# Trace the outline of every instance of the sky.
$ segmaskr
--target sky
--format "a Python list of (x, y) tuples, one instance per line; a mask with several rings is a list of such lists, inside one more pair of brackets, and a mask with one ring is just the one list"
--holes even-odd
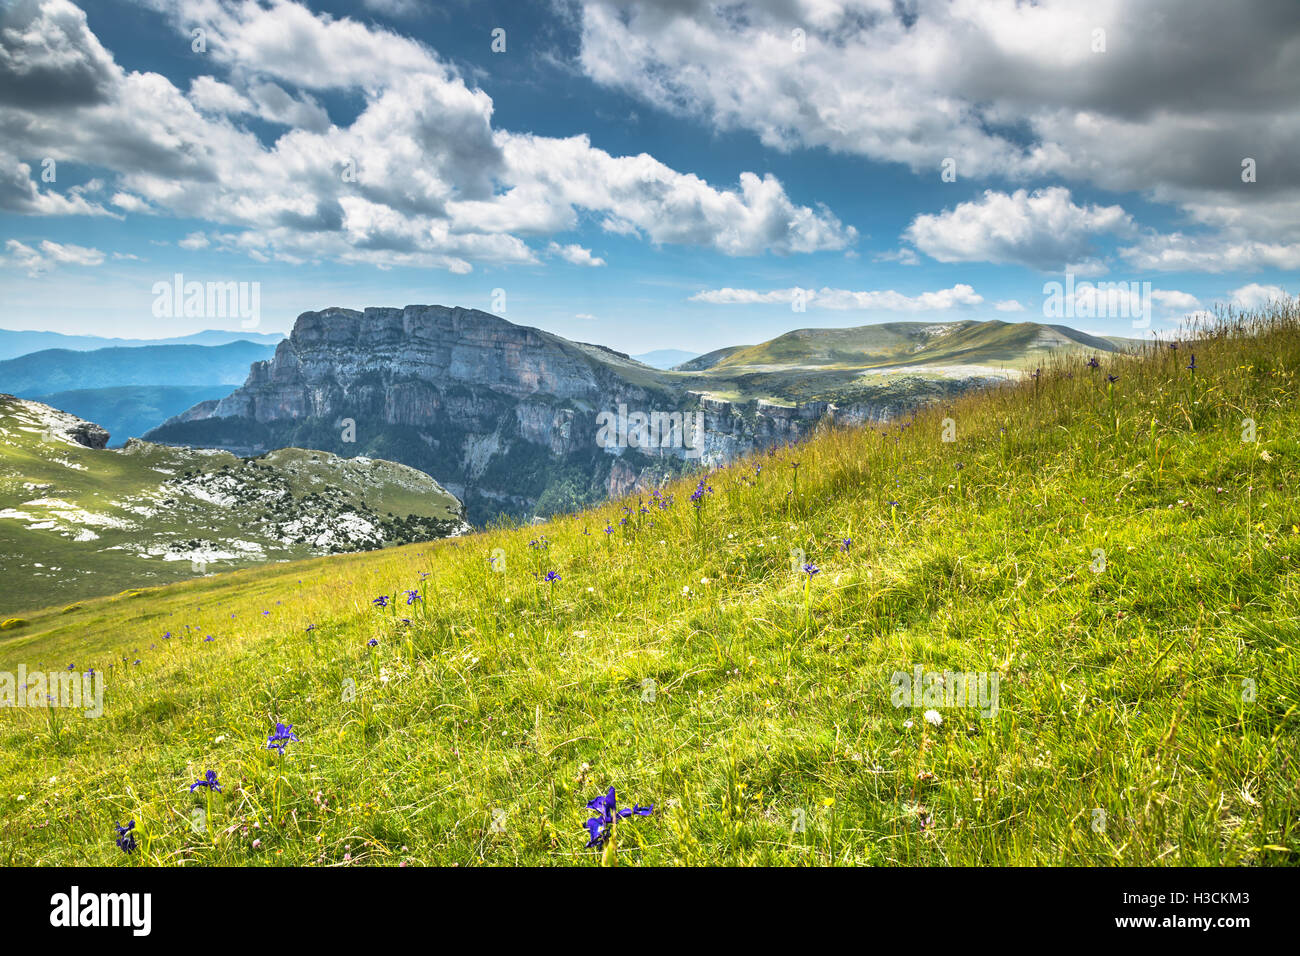
[[(1300, 288), (1300, 2), (1160, 0), (1019, 3), (1002, 0), (766, 0), (720, 4), (687, 0), (372, 0), (305, 4), (283, 0), (5, 0), (0, 10), (0, 327), (156, 339), (217, 327), (286, 333), (302, 311), (416, 304), (463, 306), (634, 354), (667, 347), (697, 352), (762, 341), (794, 328), (981, 319), (1058, 322), (1098, 334), (1151, 336), (1218, 306), (1255, 307)], [(234, 283), (258, 293), (256, 315), (167, 314), (178, 274), (184, 283)]]

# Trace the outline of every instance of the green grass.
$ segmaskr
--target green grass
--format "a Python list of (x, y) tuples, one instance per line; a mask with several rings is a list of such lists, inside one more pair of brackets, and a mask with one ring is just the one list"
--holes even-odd
[[(672, 485), (670, 507), (628, 500), (535, 527), (253, 570), (37, 613), (0, 634), (0, 669), (92, 667), (107, 673), (104, 717), (25, 709), (0, 710), (0, 864), (205, 864), (906, 864), (1294, 865), (1298, 862), (1300, 518), (1298, 511), (1300, 310), (1289, 304), (1266, 316), (1233, 317), (1194, 345), (1046, 370), (1040, 378), (929, 409), (901, 427), (828, 432), (799, 447), (743, 460), (712, 474), (698, 511), (688, 500), (694, 481)], [(940, 727), (890, 703), (890, 674), (920, 666), (1000, 675), (998, 714), (940, 707)], [(613, 853), (585, 850), (584, 803), (613, 783), (623, 804), (654, 802), (655, 814), (619, 825)], [(113, 823), (135, 819), (140, 848), (129, 857), (114, 847)], [(265, 746), (277, 719), (301, 737), (282, 759)], [(225, 792), (210, 799), (186, 788), (213, 768)], [(792, 568), (792, 550), (821, 569), (812, 579)], [(374, 608), (377, 594), (398, 594), (396, 607)], [(1245, 418), (1256, 422), (1256, 441), (1242, 441)], [(201, 807), (208, 825), (197, 833), (190, 815)], [(955, 423), (956, 441), (943, 442), (944, 418)], [(409, 608), (402, 588), (423, 594)]]
[[(374, 525), (385, 525), (384, 540), (420, 540), (406, 524), (459, 526), (459, 502), (420, 471), (387, 461), (339, 460), (320, 452), (288, 447), (246, 462), (228, 452), (207, 452), (137, 441), (122, 449), (92, 449), (60, 437), (50, 430), (39, 405), (0, 395), (0, 605), (0, 615), (21, 614), (27, 609), (109, 594), (131, 586), (150, 586), (269, 560), (300, 558), (330, 550), (283, 531), (285, 522), (306, 515), (311, 534), (346, 525), (343, 517), (370, 508)], [(221, 495), (213, 496), (214, 481), (223, 481)], [(193, 564), (196, 554), (207, 564)]]

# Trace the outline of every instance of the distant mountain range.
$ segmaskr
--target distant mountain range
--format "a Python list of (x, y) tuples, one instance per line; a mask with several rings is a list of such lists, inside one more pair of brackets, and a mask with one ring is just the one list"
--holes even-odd
[(0, 329), (0, 361), (42, 350), (57, 349), (84, 351), (114, 347), (132, 347), (174, 345), (221, 345), (238, 341), (244, 341), (273, 346), (285, 337), (282, 333), (259, 333), (243, 330), (209, 330), (178, 337), (155, 339), (136, 339), (66, 334), (42, 331), (24, 331)]
[(224, 397), (235, 387), (228, 384), (203, 386), (125, 386), (114, 388), (81, 389), (31, 396), (34, 400), (101, 425), (110, 433), (109, 447), (120, 447), (132, 438), (139, 438), (168, 419), (201, 402)]
[(465, 530), (460, 502), (426, 474), (398, 463), (365, 458), (341, 459), (323, 452), (287, 447), (248, 461), (227, 453), (161, 446), (136, 440), (119, 450), (104, 449), (104, 429), (39, 403), (0, 394), (0, 580), (0, 613), (40, 606), (269, 561), (372, 548), (457, 534)]
[(219, 345), (152, 345), (104, 348), (93, 350), (47, 349), (0, 362), (0, 391), (40, 401), (104, 426), (113, 437), (113, 444), (120, 445), (199, 402), (226, 395), (245, 379), (250, 365), (274, 353), (274, 345), (238, 341)]
[(661, 349), (632, 356), (635, 360), (654, 368), (666, 370), (677, 366), (698, 356), (699, 353), (691, 352), (675, 349)]
[[(287, 445), (318, 447), (340, 455), (365, 454), (400, 461), (434, 475), (465, 502), (471, 520), (479, 524), (499, 515), (551, 514), (655, 484), (660, 478), (754, 450), (799, 439), (824, 419), (850, 423), (891, 419), (978, 386), (1005, 380), (1057, 353), (1125, 350), (1127, 341), (1098, 338), (1058, 326), (1002, 322), (896, 323), (852, 329), (804, 329), (758, 345), (719, 350), (666, 372), (603, 346), (579, 343), (476, 310), (436, 306), (305, 312), (271, 359), (254, 364), (244, 385), (223, 399), (204, 401), (149, 433), (150, 440), (224, 448), (248, 455)], [(613, 412), (701, 416), (700, 443), (611, 441), (600, 416)]]
[(215, 346), (191, 345), (155, 345), (132, 347), (116, 347), (85, 351), (58, 349), (43, 350), (0, 362), (0, 389), (24, 397), (34, 394), (47, 394), (72, 389), (115, 388), (132, 385), (159, 386), (237, 385), (246, 378), (249, 365), (273, 355), (274, 346), (241, 341)]

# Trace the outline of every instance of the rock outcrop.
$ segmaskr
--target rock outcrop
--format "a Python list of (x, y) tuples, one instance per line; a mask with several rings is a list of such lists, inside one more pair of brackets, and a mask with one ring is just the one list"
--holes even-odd
[[(869, 420), (895, 413), (897, 408), (837, 408), (821, 401), (790, 407), (763, 402), (729, 402), (688, 389), (689, 376), (654, 370), (612, 350), (575, 342), (474, 309), (414, 305), (403, 308), (331, 309), (303, 313), (270, 360), (254, 363), (246, 384), (221, 401), (196, 406), (147, 435), (151, 440), (225, 448), (248, 456), (290, 444), (322, 448), (343, 456), (367, 454), (399, 461), (428, 472), (465, 501), (470, 519), (479, 524), (503, 512), (517, 516), (566, 510), (657, 483), (665, 477), (720, 463), (756, 449), (797, 441), (824, 419)], [(618, 411), (677, 415), (683, 426), (670, 441), (611, 440), (600, 416)], [(694, 442), (693, 424), (702, 420), (701, 439)]]

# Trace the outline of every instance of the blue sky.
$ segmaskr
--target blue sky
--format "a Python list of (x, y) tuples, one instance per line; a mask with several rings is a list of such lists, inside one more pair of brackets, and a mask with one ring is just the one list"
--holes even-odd
[[(0, 295), (4, 327), (149, 338), (240, 324), (234, 319), (156, 317), (154, 286), (181, 272), (187, 281), (259, 283), (261, 331), (287, 331), (300, 311), (431, 302), (492, 310), (494, 290), (505, 290), (505, 318), (632, 352), (757, 342), (796, 327), (964, 319), (1043, 320), (1044, 284), (1074, 272), (1079, 282), (1123, 282), (1151, 290), (1152, 331), (1221, 302), (1249, 306), (1295, 288), (1300, 258), (1300, 106), (1296, 5), (1262, 2), (1244, 19), (1207, 4), (1131, 3), (1045, 4), (776, 0), (728, 5), (590, 0), (538, 4), (369, 0), (364, 4), (183, 0), (136, 3), (21, 0), (0, 13)], [(1140, 335), (1127, 316), (1085, 315), (1061, 321), (1087, 331)], [(794, 290), (808, 290), (806, 312), (793, 311)], [(492, 50), (495, 29), (504, 30), (505, 52)], [(956, 181), (940, 175), (951, 158)]]

